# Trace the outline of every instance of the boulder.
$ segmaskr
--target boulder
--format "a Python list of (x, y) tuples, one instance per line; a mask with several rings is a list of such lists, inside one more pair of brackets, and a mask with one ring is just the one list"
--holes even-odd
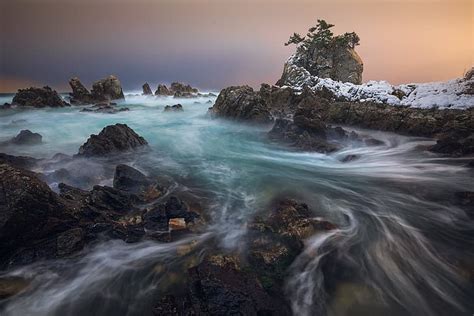
[(259, 123), (271, 123), (273, 120), (270, 110), (263, 98), (249, 86), (232, 86), (222, 90), (217, 98), (215, 103), (210, 112), (211, 116), (218, 117), (239, 120), (244, 120)]
[(105, 156), (122, 152), (125, 152), (141, 148), (148, 145), (147, 141), (136, 133), (129, 127), (125, 124), (116, 124), (114, 125), (110, 125), (106, 127), (97, 135), (93, 134), (89, 138), (79, 149), (77, 156), (89, 157), (96, 156)]
[(168, 105), (166, 105), (164, 109), (164, 112), (180, 112), (184, 111), (183, 106), (180, 104), (176, 104), (172, 106)]
[(117, 77), (111, 75), (106, 78), (97, 81), (93, 83), (91, 93), (93, 98), (96, 102), (103, 101), (113, 100), (124, 99), (124, 96), (120, 81)]
[(19, 89), (13, 98), (12, 103), (13, 105), (22, 106), (27, 106), (39, 108), (48, 107), (61, 107), (70, 106), (70, 104), (64, 101), (58, 93), (54, 90), (47, 86), (42, 88), (38, 88), (32, 87), (25, 89)]
[(172, 92), (168, 89), (166, 85), (162, 84), (159, 84), (155, 92), (155, 95), (160, 96), (166, 96), (173, 95), (173, 92)]
[(16, 250), (20, 247), (29, 246), (36, 241), (66, 230), (70, 228), (75, 222), (74, 218), (68, 213), (65, 205), (61, 200), (59, 196), (54, 192), (32, 172), (16, 168), (7, 164), (0, 164), (0, 185), (1, 189), (0, 198), (0, 263), (3, 256)]
[(153, 95), (153, 93), (148, 83), (145, 83), (142, 87), (143, 91), (143, 95)]
[(10, 143), (18, 145), (31, 145), (40, 144), (42, 141), (42, 136), (38, 133), (34, 133), (29, 130), (21, 130), (19, 134), (10, 140)]
[(195, 222), (200, 216), (195, 212), (190, 210), (187, 204), (175, 196), (171, 196), (166, 202), (155, 205), (143, 215), (143, 221), (146, 229), (162, 231), (168, 231), (171, 227), (183, 229), (187, 228), (187, 225)]
[(74, 77), (69, 80), (69, 84), (72, 90), (72, 93), (70, 93), (71, 101), (70, 99), (71, 104), (77, 105), (90, 104), (94, 102), (92, 95), (87, 88), (83, 85), (78, 77)]

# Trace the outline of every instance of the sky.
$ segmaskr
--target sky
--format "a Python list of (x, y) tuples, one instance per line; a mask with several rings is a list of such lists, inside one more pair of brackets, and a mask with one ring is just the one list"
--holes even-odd
[(362, 43), (356, 48), (364, 63), (363, 81), (386, 80), (394, 84), (445, 80), (462, 76), (474, 63), (474, 0), (237, 0), (81, 0), (0, 0), (0, 92), (13, 92), (23, 87), (49, 85), (60, 91), (69, 91), (67, 80), (76, 75), (88, 86), (95, 80), (113, 73), (119, 77), (125, 90), (139, 90), (144, 82), (149, 82), (154, 90), (156, 83), (185, 82), (206, 90), (218, 90), (231, 85), (247, 84), (257, 87), (261, 82), (275, 83), (281, 75), (283, 64), (295, 48), (282, 45), (294, 31), (304, 34), (309, 27), (315, 25), (317, 19), (324, 19), (335, 25), (335, 34), (354, 31), (359, 34)]

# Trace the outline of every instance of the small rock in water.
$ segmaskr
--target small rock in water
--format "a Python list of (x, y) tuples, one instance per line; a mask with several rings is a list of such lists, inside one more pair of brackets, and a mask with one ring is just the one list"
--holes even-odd
[(350, 155), (346, 155), (342, 160), (341, 158), (341, 162), (348, 162), (356, 160), (360, 158), (360, 156), (359, 155), (351, 154)]
[(10, 140), (10, 143), (18, 145), (33, 145), (42, 143), (42, 136), (38, 133), (34, 133), (29, 130), (22, 130), (19, 134)]
[(165, 105), (164, 112), (180, 112), (184, 111), (184, 110), (181, 104), (176, 104), (172, 106), (167, 105), (166, 107)]

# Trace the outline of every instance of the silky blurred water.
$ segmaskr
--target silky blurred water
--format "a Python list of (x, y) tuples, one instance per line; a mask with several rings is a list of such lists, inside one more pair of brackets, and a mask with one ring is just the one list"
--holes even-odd
[[(115, 114), (81, 113), (78, 108), (20, 110), (16, 109), (0, 111), (0, 141), (7, 140), (24, 128), (43, 135), (43, 144), (34, 146), (2, 146), (0, 152), (50, 159), (57, 152), (73, 155), (90, 135), (111, 124), (125, 123), (150, 142), (151, 152), (133, 158), (127, 162), (147, 173), (166, 176), (175, 182), (175, 190), (186, 191), (201, 202), (210, 218), (206, 234), (193, 237), (199, 242), (198, 253), (205, 253), (207, 247), (219, 247), (226, 250), (246, 249), (242, 242), (246, 223), (257, 212), (265, 211), (272, 200), (290, 197), (308, 203), (317, 216), (324, 217), (338, 225), (338, 230), (309, 238), (304, 252), (290, 269), (286, 290), (295, 315), (310, 315), (319, 314), (348, 315), (385, 314), (442, 315), (447, 311), (470, 315), (469, 296), (472, 290), (450, 259), (460, 254), (468, 258), (473, 256), (473, 223), (464, 210), (452, 202), (455, 191), (474, 191), (473, 172), (464, 166), (463, 161), (438, 157), (423, 150), (423, 146), (433, 144), (431, 140), (407, 137), (374, 131), (359, 131), (386, 142), (384, 146), (369, 147), (355, 143), (331, 155), (295, 151), (269, 141), (265, 135), (272, 126), (258, 126), (211, 119), (205, 114), (216, 98), (179, 99), (147, 97), (128, 94), (119, 105), (129, 107), (130, 111)], [(156, 265), (165, 262), (168, 266), (182, 267), (184, 259), (174, 252), (183, 242), (164, 244), (148, 242), (130, 245), (115, 241), (85, 251), (89, 254), (79, 260), (49, 262), (8, 272), (37, 280), (31, 291), (7, 301), (4, 313), (8, 315), (142, 315), (152, 302), (151, 293), (164, 284), (162, 271), (156, 271)], [(339, 251), (340, 259), (357, 272), (358, 283), (348, 295), (342, 288), (335, 293), (345, 293), (327, 298), (320, 261), (335, 249)], [(358, 286), (370, 289), (370, 298), (359, 309), (341, 308), (346, 301), (365, 291)], [(163, 113), (163, 106), (178, 103), (183, 104), (184, 112)], [(340, 160), (348, 154), (360, 155), (360, 159), (345, 163)], [(104, 170), (103, 184), (110, 183), (113, 172)], [(11, 101), (11, 96), (1, 96), (0, 104)], [(175, 268), (178, 275), (185, 274), (185, 269)], [(91, 305), (100, 302), (100, 307)]]

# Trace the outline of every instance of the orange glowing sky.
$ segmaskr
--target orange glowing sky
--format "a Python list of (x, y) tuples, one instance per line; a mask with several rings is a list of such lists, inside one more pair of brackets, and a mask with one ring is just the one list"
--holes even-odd
[(248, 83), (255, 86), (262, 82), (274, 83), (280, 76), (284, 62), (294, 48), (283, 46), (289, 35), (295, 32), (304, 33), (319, 17), (336, 25), (334, 32), (356, 31), (362, 40), (357, 49), (365, 64), (363, 80), (386, 80), (392, 83), (435, 81), (459, 77), (474, 64), (474, 0), (365, 0), (360, 1), (326, 0), (290, 0), (282, 1), (260, 0), (218, 0), (116, 1), (111, 0), (83, 1), (7, 0), (0, 3), (0, 71), (0, 92), (10, 92), (25, 86), (48, 84), (62, 91), (67, 91), (67, 79), (77, 74), (87, 84), (110, 73), (118, 75), (126, 89), (138, 89), (145, 80), (153, 84), (160, 82), (184, 81), (205, 89), (218, 89), (231, 85)]

